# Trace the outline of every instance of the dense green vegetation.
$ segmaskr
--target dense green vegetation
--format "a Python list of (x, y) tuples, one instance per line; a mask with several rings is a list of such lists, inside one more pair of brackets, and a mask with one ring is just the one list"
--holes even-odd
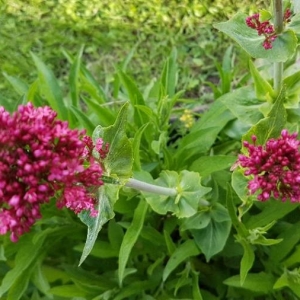
[[(245, 20), (264, 7), (265, 1), (194, 0), (81, 0), (0, 0), (0, 15), (3, 25), (0, 29), (0, 197), (0, 298), (6, 300), (291, 300), (300, 299), (299, 280), (300, 276), (299, 191), (300, 165), (299, 139), (300, 93), (298, 51), (300, 32), (300, 8), (286, 0), (290, 15), (282, 18), (284, 10), (274, 18), (276, 5), (260, 13), (267, 21), (256, 14), (249, 18), (258, 21), (251, 27)], [(272, 49), (266, 50), (262, 42), (273, 34)], [(78, 129), (84, 129), (88, 137), (77, 137)], [(282, 33), (274, 25), (280, 18)], [(94, 165), (97, 171), (86, 172)], [(264, 35), (253, 29), (264, 29)], [(90, 216), (91, 208), (98, 210)]]
[[(73, 55), (78, 52), (81, 45), (85, 45), (83, 60), (96, 78), (109, 90), (109, 85), (114, 79), (115, 67), (122, 66), (142, 84), (148, 84), (152, 80), (157, 77), (166, 57), (174, 46), (178, 49), (178, 61), (180, 68), (178, 87), (187, 91), (186, 96), (190, 98), (199, 97), (207, 89), (202, 83), (215, 75), (216, 71), (215, 63), (221, 60), (228, 43), (222, 35), (212, 28), (212, 23), (226, 19), (238, 10), (251, 10), (258, 1), (199, 1), (187, 0), (181, 1), (141, 0), (137, 1), (109, 0), (100, 1), (96, 0), (77, 1), (59, 0), (44, 1), (38, 0), (18, 0), (14, 1), (2, 0), (0, 8), (1, 27), (0, 32), (0, 59), (2, 72), (19, 77), (27, 82), (32, 82), (36, 75), (30, 55), (30, 51), (39, 55), (52, 69), (64, 85), (69, 66), (63, 50)], [(0, 97), (16, 99), (16, 94), (12, 93), (5, 79), (0, 73)]]

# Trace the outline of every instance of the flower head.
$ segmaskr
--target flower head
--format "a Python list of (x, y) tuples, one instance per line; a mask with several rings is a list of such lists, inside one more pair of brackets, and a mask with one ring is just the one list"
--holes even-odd
[(91, 155), (86, 155), (86, 148), (93, 146), (87, 144), (90, 140), (83, 131), (73, 130), (68, 127), (68, 123), (56, 119), (57, 114), (48, 106), (36, 108), (29, 102), (28, 104), (19, 106), (17, 111), (11, 115), (0, 106), (0, 195), (1, 199), (0, 212), (0, 234), (5, 234), (10, 231), (12, 241), (17, 241), (19, 237), (30, 229), (37, 219), (41, 218), (40, 208), (41, 204), (49, 202), (52, 197), (58, 198), (57, 204), (58, 208), (66, 207), (78, 214), (83, 210), (89, 210), (91, 215), (95, 216), (97, 212), (94, 207), (96, 200), (93, 193), (94, 189), (102, 185), (102, 168), (100, 162), (95, 160)]
[(277, 139), (270, 139), (265, 146), (256, 145), (256, 137), (252, 136), (253, 144), (244, 141), (244, 147), (248, 149), (248, 155), (239, 155), (238, 164), (245, 169), (244, 175), (253, 177), (248, 184), (249, 193), (252, 194), (259, 192), (257, 199), (264, 202), (271, 197), (285, 201), (289, 199), (293, 202), (300, 202), (300, 155), (299, 148), (300, 142), (297, 138), (297, 133), (289, 134), (287, 130), (283, 130), (280, 137)]

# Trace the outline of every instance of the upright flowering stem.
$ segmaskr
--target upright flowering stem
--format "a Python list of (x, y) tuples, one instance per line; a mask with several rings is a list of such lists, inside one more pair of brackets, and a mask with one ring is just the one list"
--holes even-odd
[[(284, 23), (283, 22), (284, 18), (283, 17), (283, 13), (282, 0), (273, 0), (273, 4), (274, 24), (275, 30), (277, 34), (280, 34), (283, 30)], [(274, 88), (275, 92), (279, 92), (281, 88), (282, 84), (283, 68), (283, 62), (275, 62), (274, 65)]]

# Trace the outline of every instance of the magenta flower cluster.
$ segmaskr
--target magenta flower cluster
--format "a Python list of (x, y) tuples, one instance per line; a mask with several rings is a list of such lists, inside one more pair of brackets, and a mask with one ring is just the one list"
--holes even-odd
[(277, 37), (273, 24), (272, 26), (269, 21), (260, 22), (259, 17), (260, 15), (257, 13), (253, 15), (246, 18), (246, 22), (247, 26), (253, 29), (257, 30), (258, 35), (264, 35), (265, 39), (263, 43), (263, 47), (267, 50), (272, 48), (272, 42), (274, 42)]
[[(271, 44), (274, 42), (277, 37), (277, 35), (273, 25), (268, 21), (263, 21), (262, 23), (259, 19), (260, 17), (259, 13), (256, 13), (246, 18), (246, 22), (247, 26), (251, 28), (256, 30), (259, 36), (264, 35), (265, 39), (264, 38), (263, 46), (266, 50), (271, 49), (272, 49), (273, 45)], [(283, 20), (285, 23), (290, 22), (291, 13), (291, 9), (287, 9), (284, 14)]]
[(239, 165), (246, 169), (244, 173), (247, 176), (252, 175), (253, 177), (248, 184), (248, 188), (251, 195), (259, 191), (258, 200), (265, 201), (272, 197), (285, 201), (289, 199), (292, 202), (300, 202), (300, 154), (299, 150), (300, 142), (297, 138), (297, 133), (289, 134), (287, 130), (283, 130), (280, 137), (277, 139), (270, 139), (265, 146), (256, 145), (256, 136), (252, 136), (253, 144), (251, 144), (246, 141), (244, 142), (244, 146), (248, 151), (248, 155), (239, 155), (238, 161)]
[[(19, 237), (30, 229), (37, 219), (41, 218), (40, 205), (49, 202), (53, 196), (57, 200), (56, 204), (58, 208), (66, 207), (72, 210), (77, 214), (84, 210), (90, 211), (91, 216), (96, 216), (98, 212), (94, 207), (96, 202), (93, 191), (104, 183), (101, 181), (102, 169), (100, 162), (95, 160), (91, 154), (94, 146), (90, 138), (85, 136), (84, 131), (73, 130), (68, 127), (68, 123), (56, 119), (57, 113), (47, 106), (36, 108), (31, 103), (19, 106), (17, 111), (11, 115), (2, 107), (0, 107), (0, 211), (0, 234), (11, 232), (10, 237), (12, 241), (17, 241)], [(106, 152), (100, 148), (104, 156)]]

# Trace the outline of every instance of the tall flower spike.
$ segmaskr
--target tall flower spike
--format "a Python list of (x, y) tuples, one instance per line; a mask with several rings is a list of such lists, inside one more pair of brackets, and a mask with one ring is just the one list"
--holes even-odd
[[(97, 212), (94, 207), (96, 200), (93, 193), (95, 189), (103, 184), (101, 179), (102, 169), (100, 162), (95, 160), (86, 150), (88, 138), (83, 131), (69, 129), (68, 123), (56, 119), (56, 113), (48, 106), (36, 108), (30, 103), (26, 105), (19, 106), (17, 111), (11, 116), (3, 107), (0, 107), (0, 224), (0, 235), (11, 231), (11, 241), (17, 241), (19, 237), (30, 229), (37, 219), (41, 218), (40, 208), (41, 204), (48, 203), (53, 196), (58, 199), (57, 204), (58, 208), (66, 207), (78, 213), (84, 210), (90, 211), (91, 216), (96, 216)], [(88, 145), (91, 149), (93, 144)]]
[(300, 142), (297, 138), (297, 133), (289, 134), (287, 130), (283, 130), (280, 137), (277, 139), (270, 139), (265, 146), (256, 145), (256, 137), (252, 136), (253, 144), (244, 141), (244, 146), (248, 151), (248, 155), (239, 155), (238, 164), (245, 169), (244, 176), (252, 176), (252, 178), (248, 184), (249, 193), (252, 194), (258, 193), (257, 199), (261, 201), (265, 201), (272, 197), (285, 201), (289, 199), (292, 202), (300, 202), (300, 154), (299, 150)]

